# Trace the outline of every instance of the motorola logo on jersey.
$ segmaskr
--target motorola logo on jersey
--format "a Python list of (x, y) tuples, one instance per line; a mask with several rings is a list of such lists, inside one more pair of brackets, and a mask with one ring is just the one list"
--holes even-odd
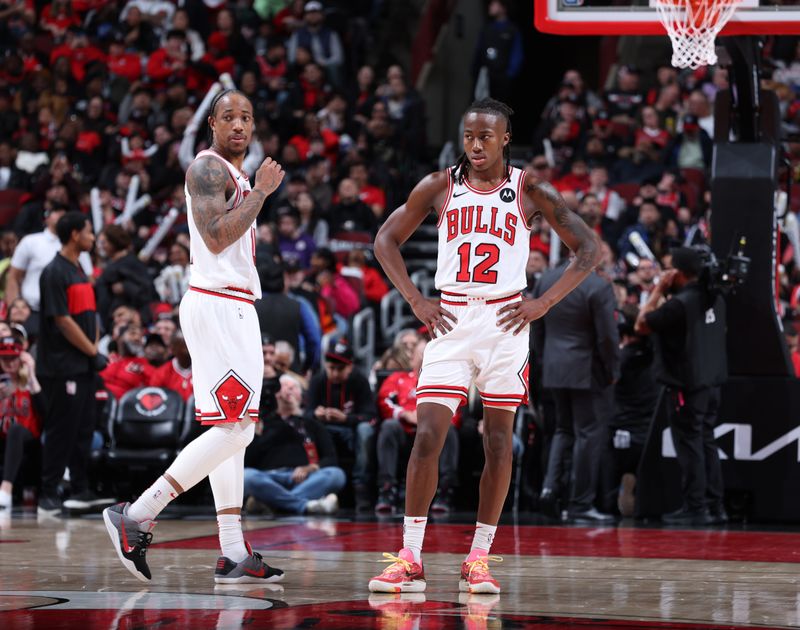
[(446, 212), (447, 230), (447, 242), (451, 241), (460, 235), (472, 233), (482, 233), (491, 235), (506, 242), (510, 245), (514, 245), (518, 218), (517, 213), (505, 212), (505, 219), (503, 220), (497, 207), (485, 208), (481, 205), (471, 205), (458, 208), (454, 208)]
[(500, 191), (500, 198), (503, 202), (508, 203), (513, 202), (516, 198), (516, 193), (511, 188), (505, 188)]

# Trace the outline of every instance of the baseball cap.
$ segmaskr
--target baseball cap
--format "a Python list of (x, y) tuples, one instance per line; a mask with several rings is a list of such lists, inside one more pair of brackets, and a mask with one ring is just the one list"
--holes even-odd
[(595, 118), (594, 122), (600, 126), (607, 125), (611, 123), (609, 113), (604, 110), (599, 110)]
[(0, 357), (19, 357), (23, 349), (22, 346), (14, 337), (9, 336), (0, 339)]
[(306, 13), (315, 11), (319, 12), (323, 11), (323, 7), (322, 3), (314, 0), (307, 2), (304, 6), (304, 12)]
[(688, 114), (683, 118), (683, 126), (684, 130), (691, 130), (689, 131), (697, 130), (699, 126), (698, 120), (696, 116)]
[(328, 361), (349, 365), (353, 363), (353, 352), (347, 340), (341, 339), (331, 346), (325, 354), (325, 359)]
[(147, 346), (152, 344), (156, 344), (160, 345), (166, 349), (166, 345), (161, 335), (153, 333), (151, 333), (146, 336), (144, 345)]
[(12, 332), (12, 336), (17, 340), (17, 342), (23, 345), (28, 341), (28, 332), (25, 327), (21, 324), (13, 322), (8, 325), (10, 326)]
[(690, 247), (678, 247), (670, 250), (672, 258), (672, 267), (686, 274), (694, 276), (698, 276), (702, 269), (702, 256), (700, 252)]

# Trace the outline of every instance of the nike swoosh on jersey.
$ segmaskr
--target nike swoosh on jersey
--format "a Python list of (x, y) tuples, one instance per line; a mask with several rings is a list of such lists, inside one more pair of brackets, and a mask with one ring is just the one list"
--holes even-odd
[(463, 192), (455, 193), (451, 196), (454, 198), (455, 198), (463, 195), (468, 193), (470, 191), (461, 191)]

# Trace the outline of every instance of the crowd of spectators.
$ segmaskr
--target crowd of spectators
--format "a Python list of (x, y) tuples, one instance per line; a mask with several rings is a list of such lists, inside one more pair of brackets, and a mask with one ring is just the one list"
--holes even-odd
[[(0, 274), (3, 300), (0, 339), (15, 338), (22, 367), (0, 393), (6, 399), (15, 387), (35, 395), (38, 384), (32, 374), (39, 326), (39, 274), (58, 249), (55, 225), (67, 210), (79, 210), (93, 219), (97, 244), (80, 262), (94, 284), (100, 327), (99, 349), (111, 362), (99, 375), (98, 388), (117, 399), (138, 386), (168, 387), (191, 399), (191, 361), (179, 330), (178, 306), (188, 286), (189, 257), (183, 173), (196, 152), (207, 146), (205, 112), (200, 108), (206, 94), (232, 83), (253, 100), (258, 129), (245, 165), (252, 176), (263, 155), (274, 156), (288, 173), (280, 190), (268, 200), (258, 222), (257, 263), (266, 298), (257, 306), (264, 339), (265, 380), (261, 403), (263, 431), (249, 457), (249, 488), (262, 506), (298, 512), (331, 512), (338, 503), (328, 497), (344, 487), (339, 464), (347, 470), (359, 508), (394, 510), (402, 493), (402, 463), (414, 434), (414, 388), (423, 340), (414, 329), (384, 341), (385, 352), (369, 374), (357, 369), (346, 341), (354, 313), (378, 305), (390, 288), (369, 254), (371, 240), (387, 213), (400, 204), (420, 174), (429, 170), (424, 103), (401, 64), (378, 67), (367, 62), (364, 24), (381, 3), (266, 0), (249, 3), (57, 0), (43, 8), (27, 0), (0, 2)], [(533, 176), (552, 182), (569, 204), (603, 239), (605, 255), (600, 273), (613, 284), (621, 321), (630, 325), (669, 261), (670, 246), (707, 240), (710, 200), (708, 189), (716, 93), (728, 87), (728, 72), (720, 66), (680, 72), (665, 63), (651, 76), (629, 66), (616, 67), (607, 88), (586, 85), (579, 69), (568, 69), (543, 110), (526, 159), (517, 163)], [(767, 49), (787, 131), (797, 130), (800, 48), (783, 43)], [(501, 68), (489, 67), (489, 87), (509, 95), (525, 54), (501, 2), (494, 2), (481, 42), (514, 34)], [(467, 409), (454, 422), (436, 506), (448, 511), (465, 465), (457, 456), (467, 438), (480, 440), (480, 410)], [(554, 252), (549, 225), (535, 222), (527, 271), (529, 289), (562, 252)], [(788, 256), (781, 269), (781, 297), (788, 318), (798, 301), (798, 273)], [(270, 437), (316, 448), (291, 448), (279, 464), (291, 474), (260, 475), (273, 446)], [(155, 248), (146, 246), (175, 207), (179, 218)], [(640, 425), (652, 400), (621, 389), (638, 407)], [(0, 503), (10, 503), (11, 486), (0, 486)], [(790, 156), (800, 162), (800, 144), (788, 143)], [(3, 418), (4, 443), (12, 444), (7, 430), (11, 420)], [(40, 429), (34, 417), (26, 426), (34, 437)], [(634, 334), (624, 334), (623, 343), (639, 343)], [(16, 406), (4, 405), (11, 419)]]

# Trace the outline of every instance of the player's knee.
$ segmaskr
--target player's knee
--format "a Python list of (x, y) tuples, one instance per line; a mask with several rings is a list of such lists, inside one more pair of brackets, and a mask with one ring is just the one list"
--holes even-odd
[(255, 435), (255, 423), (251, 420), (249, 424), (245, 427), (241, 429), (238, 436), (238, 440), (242, 447), (242, 448), (246, 448), (253, 440)]
[(485, 453), (487, 457), (502, 459), (506, 457), (511, 457), (512, 451), (512, 431), (504, 429), (484, 429), (484, 441)]
[(220, 430), (224, 435), (224, 439), (231, 444), (241, 449), (245, 448), (251, 443), (254, 438), (255, 432), (255, 424), (248, 420), (248, 424), (241, 423), (237, 424), (219, 425), (213, 428)]
[(438, 429), (428, 426), (418, 426), (414, 441), (414, 453), (416, 457), (424, 458), (433, 457), (438, 459), (444, 436)]

